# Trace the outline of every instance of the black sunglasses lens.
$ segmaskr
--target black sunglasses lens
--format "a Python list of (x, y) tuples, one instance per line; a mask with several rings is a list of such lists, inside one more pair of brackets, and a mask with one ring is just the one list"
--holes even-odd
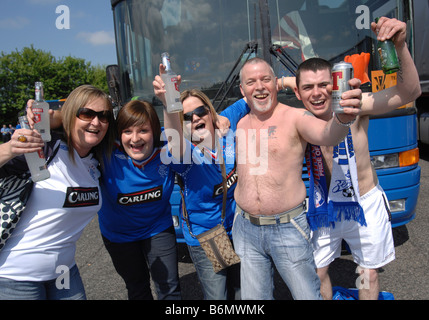
[(103, 111), (97, 112), (91, 109), (85, 108), (80, 108), (77, 113), (77, 117), (82, 120), (85, 121), (91, 121), (97, 116), (99, 120), (100, 121), (104, 123), (108, 122), (110, 115), (110, 111), (107, 110)]
[(192, 111), (184, 114), (184, 120), (187, 121), (192, 121), (193, 116), (194, 114), (201, 118), (202, 117), (208, 114), (209, 111), (207, 107), (205, 106), (200, 106)]
[(107, 111), (104, 111), (102, 112), (101, 112), (97, 114), (99, 121), (103, 122), (104, 123), (108, 122), (109, 117), (109, 113), (111, 112)]
[(96, 114), (94, 110), (84, 108), (80, 108), (77, 113), (77, 117), (82, 120), (85, 121), (91, 121), (94, 117), (95, 119)]

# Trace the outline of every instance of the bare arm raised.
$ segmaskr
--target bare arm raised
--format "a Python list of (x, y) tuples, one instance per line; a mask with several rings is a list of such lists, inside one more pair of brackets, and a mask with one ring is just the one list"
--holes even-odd
[[(341, 142), (347, 134), (349, 130), (349, 128), (344, 121), (334, 116), (328, 122), (315, 117), (310, 111), (299, 109), (295, 109), (298, 114), (296, 117), (296, 127), (298, 132), (303, 139), (311, 144), (327, 146), (334, 146)], [(355, 108), (348, 108), (350, 113), (347, 114), (352, 121), (359, 113), (359, 105)], [(344, 118), (344, 115), (340, 116)]]
[(400, 64), (400, 69), (397, 74), (397, 85), (375, 93), (365, 93), (363, 97), (362, 114), (382, 114), (388, 112), (408, 103), (414, 100), (421, 95), (421, 90), (418, 73), (416, 67), (408, 49), (406, 42), (406, 24), (396, 19), (389, 19), (382, 16), (377, 24), (373, 22), (371, 26), (373, 32), (377, 34), (377, 38), (380, 42), (391, 38), (395, 45), (397, 51)]
[[(185, 137), (192, 141), (191, 137), (192, 131), (190, 127), (182, 128), (186, 123), (182, 125), (182, 120), (179, 113), (168, 113), (164, 107), (164, 123), (166, 136), (168, 137), (168, 146), (170, 151), (176, 159), (180, 159), (185, 153), (186, 143), (183, 143)], [(165, 85), (161, 77), (161, 74), (165, 73), (165, 66), (160, 63), (159, 70), (159, 75), (156, 76), (153, 82), (154, 92), (164, 105), (166, 105), (165, 91)], [(215, 118), (215, 124), (216, 134), (220, 137), (226, 134), (230, 127), (229, 119), (218, 114)], [(181, 79), (180, 74), (178, 77), (178, 82), (180, 85)], [(182, 93), (182, 103), (186, 100)]]
[[(360, 79), (353, 78), (348, 82), (353, 89), (344, 93), (343, 94), (340, 103), (343, 106), (344, 114), (337, 114), (328, 121), (324, 121), (314, 116), (309, 110), (297, 109), (301, 114), (301, 116), (297, 118), (297, 129), (301, 136), (308, 142), (312, 144), (329, 146), (336, 145), (347, 135), (349, 128), (349, 123), (353, 122), (357, 116), (361, 114), (362, 96), (362, 92), (359, 88), (360, 84)], [(332, 85), (328, 85), (326, 90), (330, 93)], [(308, 117), (315, 118), (310, 120)]]
[[(168, 144), (169, 150), (173, 155), (179, 159), (181, 159), (185, 151), (185, 144), (182, 142), (184, 138), (181, 120), (179, 114), (180, 113), (168, 113), (164, 107), (164, 122), (165, 132), (168, 138)], [(164, 106), (166, 105), (165, 89), (165, 85), (161, 77), (161, 73), (165, 73), (165, 66), (162, 64), (160, 64), (159, 69), (159, 75), (156, 76), (153, 82), (154, 92), (156, 96), (160, 99)], [(178, 79), (180, 84), (181, 77), (179, 74)]]

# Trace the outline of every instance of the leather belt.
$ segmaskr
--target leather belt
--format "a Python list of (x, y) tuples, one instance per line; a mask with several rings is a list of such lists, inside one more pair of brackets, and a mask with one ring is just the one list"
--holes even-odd
[(238, 211), (242, 214), (244, 218), (248, 219), (252, 224), (259, 226), (270, 225), (274, 225), (278, 223), (282, 224), (283, 223), (289, 223), (291, 220), (307, 210), (306, 202), (304, 199), (303, 203), (294, 208), (282, 213), (276, 215), (270, 216), (255, 216), (248, 213), (243, 210), (237, 206)]

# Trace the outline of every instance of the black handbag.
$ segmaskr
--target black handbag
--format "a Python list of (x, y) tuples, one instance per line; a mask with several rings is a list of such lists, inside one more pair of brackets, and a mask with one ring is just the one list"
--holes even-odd
[(21, 216), (21, 215), (25, 208), (34, 183), (31, 179), (31, 173), (27, 172), (19, 175), (14, 175), (3, 178), (0, 179), (0, 224), (1, 222), (0, 229), (1, 233), (0, 242), (0, 252), (13, 231)]

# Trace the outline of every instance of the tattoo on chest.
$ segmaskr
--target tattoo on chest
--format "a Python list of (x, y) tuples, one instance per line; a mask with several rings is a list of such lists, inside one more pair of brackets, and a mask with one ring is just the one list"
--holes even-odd
[(255, 132), (255, 131), (251, 134), (251, 138), (254, 142), (256, 138), (256, 134), (259, 134), (260, 139), (277, 139), (276, 132), (277, 134), (277, 126), (269, 126), (266, 132), (267, 132), (267, 135), (264, 131), (266, 130), (261, 131), (263, 130), (259, 129), (259, 132)]
[(276, 135), (277, 126), (269, 126), (268, 129), (268, 139), (275, 139), (277, 138)]

